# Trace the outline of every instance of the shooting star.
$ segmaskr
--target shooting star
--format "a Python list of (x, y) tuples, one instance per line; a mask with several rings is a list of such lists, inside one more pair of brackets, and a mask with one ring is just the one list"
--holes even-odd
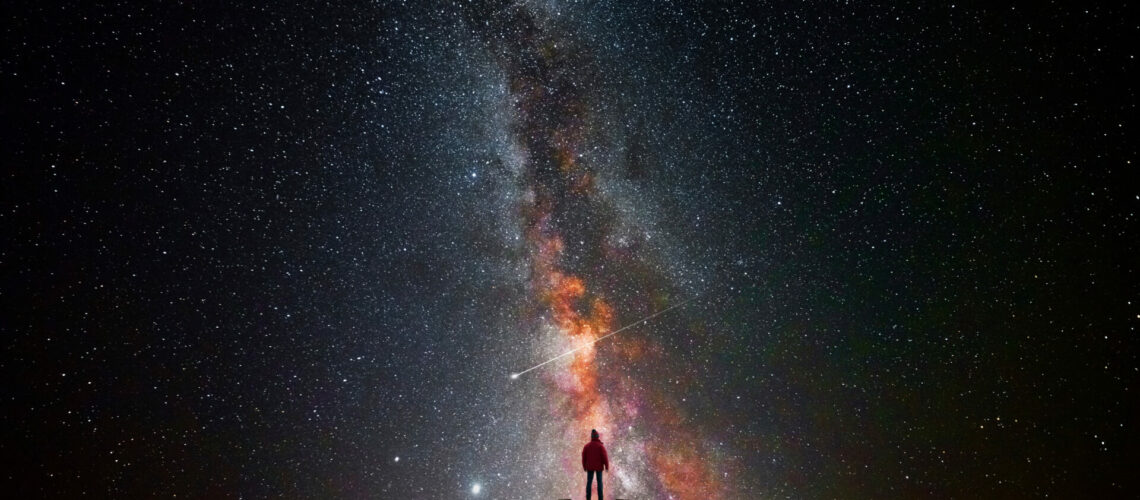
[(557, 360), (572, 354), (584, 348), (595, 344), (605, 339), (632, 327), (641, 324), (670, 311), (688, 304), (700, 297), (700, 294), (691, 298), (628, 324), (620, 328), (595, 339), (588, 343), (575, 348), (561, 354), (520, 372), (510, 374), (510, 379), (515, 380), (524, 374)]

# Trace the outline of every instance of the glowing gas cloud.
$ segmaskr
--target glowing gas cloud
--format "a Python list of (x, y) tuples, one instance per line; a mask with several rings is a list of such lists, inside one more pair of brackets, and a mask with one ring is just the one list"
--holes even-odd
[(537, 366), (509, 374), (512, 380), (539, 367), (541, 391), (530, 403), (535, 420), (543, 423), (530, 438), (541, 450), (534, 464), (536, 479), (550, 495), (560, 497), (579, 490), (577, 455), (590, 429), (598, 429), (612, 448), (611, 456), (617, 471), (607, 485), (608, 494), (702, 500), (723, 497), (716, 461), (701, 451), (701, 437), (687, 428), (667, 386), (644, 367), (667, 365), (667, 353), (648, 336), (626, 337), (603, 352), (596, 349), (598, 341), (686, 303), (678, 299), (677, 285), (665, 278), (654, 256), (616, 236), (619, 228), (628, 226), (604, 188), (625, 167), (604, 152), (615, 147), (605, 99), (612, 91), (587, 46), (575, 38), (571, 27), (560, 24), (551, 13), (526, 3), (490, 3), (468, 9), (469, 25), (479, 33), (505, 80), (506, 135), (513, 140), (511, 157), (503, 159), (517, 172), (518, 228), (525, 243), (529, 313), (535, 327), (531, 349), (536, 359), (549, 359)]
[(631, 323), (603, 335), (584, 345), (572, 349), (524, 370), (510, 374), (510, 379), (517, 379), (522, 375), (577, 352), (585, 347), (592, 346), (597, 343), (621, 332), (644, 323), (660, 315), (687, 304), (695, 299), (689, 299), (684, 302), (676, 304)]

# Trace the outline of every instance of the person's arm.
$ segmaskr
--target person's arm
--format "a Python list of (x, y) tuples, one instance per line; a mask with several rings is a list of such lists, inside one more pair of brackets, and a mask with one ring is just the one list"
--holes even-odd
[(582, 459), (582, 467), (585, 472), (586, 468), (586, 447), (583, 447), (582, 452), (581, 461)]
[(608, 455), (608, 454), (604, 446), (602, 447), (603, 459), (604, 468), (607, 472), (609, 470)]

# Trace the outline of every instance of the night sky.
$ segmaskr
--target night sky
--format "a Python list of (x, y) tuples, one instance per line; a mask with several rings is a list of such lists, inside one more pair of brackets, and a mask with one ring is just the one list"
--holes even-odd
[(584, 498), (579, 452), (595, 427), (610, 450), (607, 498), (656, 499), (866, 498), (1129, 498), (1137, 494), (1140, 290), (1137, 228), (1135, 8), (1087, 2), (1016, 7), (946, 3), (556, 1), (350, 2), (302, 7), (238, 2), (17, 2), (3, 7), (3, 165), (0, 262), (0, 450), (4, 497), (515, 499)]

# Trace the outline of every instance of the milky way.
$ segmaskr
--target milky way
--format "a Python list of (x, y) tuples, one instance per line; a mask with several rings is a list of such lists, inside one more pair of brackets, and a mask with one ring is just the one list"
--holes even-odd
[(455, 2), (227, 3), (43, 2), (6, 8), (0, 78), (6, 98), (0, 294), (0, 429), (5, 497), (543, 499), (585, 497), (578, 453), (598, 428), (611, 457), (607, 499), (1136, 497), (1137, 267), (1134, 14), (1113, 5), (994, 7), (942, 2), (923, 4), (493, 0)]
[(683, 498), (715, 498), (722, 495), (720, 465), (697, 451), (706, 447), (698, 433), (682, 428), (677, 408), (659, 388), (649, 371), (628, 369), (633, 366), (666, 362), (668, 358), (644, 336), (603, 351), (593, 341), (637, 317), (656, 310), (676, 287), (654, 269), (654, 257), (621, 238), (622, 227), (631, 223), (620, 219), (606, 193), (606, 183), (623, 173), (601, 152), (619, 147), (604, 129), (614, 127), (615, 117), (604, 106), (599, 71), (587, 48), (566, 33), (549, 12), (534, 12), (520, 5), (501, 4), (472, 15), (471, 24), (487, 26), (488, 47), (506, 79), (509, 135), (512, 154), (503, 161), (518, 175), (520, 230), (526, 241), (525, 262), (529, 272), (527, 291), (533, 333), (523, 338), (539, 354), (579, 348), (568, 360), (541, 374), (543, 386), (526, 418), (543, 423), (532, 438), (541, 448), (535, 451), (534, 476), (539, 476), (537, 492), (572, 492), (580, 482), (576, 451), (588, 429), (597, 429), (613, 444), (616, 478), (610, 492)]

